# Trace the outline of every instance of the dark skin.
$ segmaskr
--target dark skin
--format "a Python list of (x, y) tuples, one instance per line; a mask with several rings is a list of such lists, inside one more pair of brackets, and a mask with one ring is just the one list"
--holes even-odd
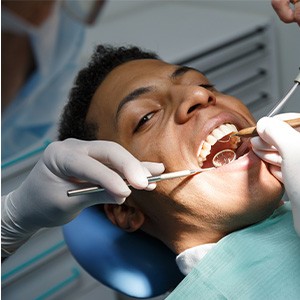
[[(241, 101), (233, 97), (221, 93), (214, 89), (204, 75), (194, 70), (151, 59), (131, 61), (115, 68), (98, 88), (94, 96), (86, 120), (96, 122), (100, 128), (96, 138), (118, 142), (142, 161), (164, 162), (167, 172), (189, 169), (198, 168), (197, 154), (201, 144), (212, 130), (224, 123), (233, 123), (239, 129), (255, 124), (253, 117)], [(155, 192), (138, 191), (134, 190), (123, 206), (106, 205), (105, 210), (112, 222), (129, 231), (133, 231), (139, 228), (161, 240), (177, 254), (188, 248), (205, 243), (216, 242), (229, 233), (267, 218), (278, 207), (282, 194), (282, 186), (273, 176), (263, 162), (251, 152), (233, 163), (215, 170), (199, 174), (195, 176), (159, 182)]]

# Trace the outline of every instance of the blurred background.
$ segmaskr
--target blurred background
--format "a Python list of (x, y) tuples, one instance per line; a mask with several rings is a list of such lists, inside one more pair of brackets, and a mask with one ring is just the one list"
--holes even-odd
[[(167, 2), (180, 6), (191, 7), (198, 13), (198, 18), (189, 17), (182, 12), (182, 19), (177, 19), (165, 18), (166, 26), (177, 28), (182, 28), (182, 32), (186, 29), (184, 35), (189, 37), (190, 40), (197, 39), (197, 28), (190, 29), (191, 24), (194, 23), (198, 26), (199, 42), (205, 48), (205, 40), (200, 38), (207, 33), (207, 36), (216, 35), (214, 36), (222, 35), (226, 28), (222, 22), (228, 23), (231, 15), (234, 26), (240, 22), (240, 26), (243, 26), (243, 16), (247, 19), (257, 17), (271, 24), (274, 36), (274, 40), (268, 43), (274, 53), (275, 58), (273, 62), (274, 66), (269, 65), (269, 72), (275, 72), (279, 97), (283, 96), (290, 88), (293, 84), (293, 80), (299, 71), (300, 63), (299, 52), (300, 54), (300, 27), (296, 24), (284, 24), (277, 16), (271, 5), (270, 0), (201, 0), (167, 0), (163, 1), (157, 0), (112, 0), (107, 2), (96, 27), (91, 29), (83, 55), (87, 54), (96, 40), (105, 42), (105, 41), (119, 43), (118, 38), (122, 43), (128, 37), (127, 41), (129, 42), (130, 38), (135, 42), (140, 41), (141, 45), (149, 46), (157, 45), (157, 49), (149, 49), (152, 50), (157, 50), (160, 55), (169, 53), (162, 58), (171, 59), (180, 50), (172, 48), (167, 49), (168, 39), (172, 39), (174, 36), (166, 36), (160, 40), (157, 36), (158, 32), (152, 31), (152, 35), (145, 36), (143, 32), (143, 26), (148, 26), (147, 19), (144, 24), (135, 24), (138, 30), (133, 34), (125, 31), (121, 28), (116, 29), (109, 26), (109, 24), (116, 22), (121, 18), (126, 18), (126, 16), (134, 22), (135, 18), (129, 16), (135, 16), (155, 7), (157, 10)], [(284, 109), (284, 111), (299, 111), (300, 107), (299, 97), (299, 93), (296, 93)], [(207, 9), (214, 13), (228, 16), (224, 19), (218, 19), (213, 16), (210, 18), (209, 13), (204, 16), (200, 13), (202, 9)], [(178, 47), (187, 49), (192, 46), (187, 43), (188, 38), (184, 39), (186, 44), (184, 46), (180, 45), (182, 36), (178, 35), (177, 38)], [(153, 24), (159, 19), (159, 27), (163, 21), (153, 9)], [(119, 31), (120, 35), (114, 33), (115, 29)], [(124, 38), (119, 38), (121, 34)], [(233, 35), (238, 33), (231, 32)], [(161, 43), (161, 47), (157, 44)]]

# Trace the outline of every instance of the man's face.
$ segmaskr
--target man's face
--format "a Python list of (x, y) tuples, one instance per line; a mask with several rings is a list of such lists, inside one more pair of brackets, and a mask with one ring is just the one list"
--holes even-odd
[[(86, 119), (96, 122), (99, 126), (98, 139), (112, 140), (121, 144), (141, 161), (163, 162), (167, 172), (199, 168), (199, 151), (205, 141), (211, 143), (211, 132), (223, 124), (233, 124), (239, 129), (255, 125), (254, 120), (247, 108), (237, 99), (216, 91), (204, 75), (192, 69), (169, 64), (158, 60), (136, 60), (124, 64), (114, 69), (106, 78), (95, 93)], [(269, 215), (278, 205), (282, 190), (281, 185), (269, 172), (266, 165), (251, 152), (226, 166), (190, 177), (159, 182), (155, 192), (140, 192), (135, 198), (142, 210), (148, 215), (155, 214), (157, 218), (165, 218), (164, 223), (168, 226), (167, 216), (183, 222), (202, 221), (217, 230), (228, 232), (259, 221)], [(216, 143), (211, 150), (232, 147), (228, 144)], [(203, 166), (209, 166), (212, 159), (209, 155)]]

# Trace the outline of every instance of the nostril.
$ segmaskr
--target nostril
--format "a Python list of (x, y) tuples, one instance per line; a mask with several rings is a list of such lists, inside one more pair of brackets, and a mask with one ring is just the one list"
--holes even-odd
[(198, 104), (191, 106), (187, 112), (188, 114), (192, 112), (196, 109), (201, 106), (201, 104)]
[(214, 98), (213, 97), (209, 97), (208, 102), (209, 103), (210, 103), (214, 102)]

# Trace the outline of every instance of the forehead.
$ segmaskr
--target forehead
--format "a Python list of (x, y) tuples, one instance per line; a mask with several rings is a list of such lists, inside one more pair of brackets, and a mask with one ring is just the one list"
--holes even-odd
[[(153, 85), (158, 85), (163, 82), (170, 79), (171, 74), (173, 74), (176, 69), (180, 68), (180, 66), (167, 63), (163, 61), (154, 59), (139, 59), (141, 60), (136, 60), (125, 63), (113, 69), (106, 77), (97, 90), (94, 99), (101, 95), (102, 99), (109, 95), (110, 99), (109, 102), (119, 99), (125, 96), (128, 92), (138, 88)], [(188, 72), (191, 73), (196, 74), (205, 78), (200, 72)], [(180, 72), (176, 75), (181, 75), (185, 72)]]
[(171, 72), (178, 66), (167, 63), (159, 60), (153, 59), (142, 59), (140, 60), (136, 60), (125, 63), (117, 67), (110, 72), (99, 87), (98, 90), (102, 92), (109, 93), (113, 91), (120, 93), (124, 91), (123, 95), (129, 90), (133, 90), (142, 86), (153, 84), (153, 80), (155, 80), (155, 83), (161, 79), (166, 79)]

